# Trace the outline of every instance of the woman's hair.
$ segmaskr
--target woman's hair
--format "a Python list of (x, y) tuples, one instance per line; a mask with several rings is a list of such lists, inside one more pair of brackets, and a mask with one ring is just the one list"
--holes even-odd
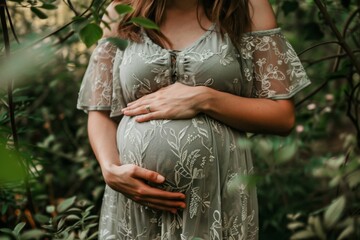
[[(251, 22), (249, 0), (198, 0), (198, 4), (202, 3), (204, 7), (206, 16), (218, 26), (222, 35), (226, 33), (228, 34), (232, 42), (236, 45), (240, 44), (241, 36), (251, 27)], [(141, 27), (134, 24), (128, 24), (129, 20), (134, 17), (143, 17), (153, 20), (158, 26), (162, 23), (167, 0), (115, 0), (115, 2), (119, 2), (130, 5), (134, 8), (133, 12), (124, 16), (119, 25), (119, 29), (118, 29), (120, 37), (138, 42), (141, 38), (140, 35)], [(162, 46), (168, 41), (162, 33), (156, 30), (150, 29), (145, 29), (148, 36), (155, 42)]]

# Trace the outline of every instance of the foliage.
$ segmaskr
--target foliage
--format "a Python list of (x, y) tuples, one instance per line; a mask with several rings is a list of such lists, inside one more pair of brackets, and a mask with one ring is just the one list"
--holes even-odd
[[(92, 239), (97, 237), (97, 220), (104, 186), (100, 170), (88, 144), (86, 129), (86, 115), (74, 109), (78, 87), (89, 57), (85, 47), (90, 47), (103, 36), (99, 26), (108, 1), (52, 0), (30, 1), (14, 0), (8, 1), (9, 10), (20, 44), (16, 44), (14, 36), (10, 35), (11, 44), (10, 59), (6, 57), (5, 42), (0, 44), (0, 79), (2, 84), (0, 90), (0, 152), (1, 156), (0, 167), (0, 239)], [(257, 175), (254, 180), (257, 184), (260, 210), (260, 239), (355, 239), (360, 237), (359, 217), (360, 159), (359, 149), (360, 135), (359, 98), (360, 94), (359, 51), (359, 3), (353, 0), (329, 1), (295, 0), (277, 1), (272, 1), (280, 26), (301, 57), (313, 84), (303, 95), (296, 99), (297, 107), (297, 125), (292, 134), (286, 138), (256, 135), (252, 137), (250, 143), (253, 149)], [(142, 18), (134, 18), (131, 22), (150, 28), (157, 28), (152, 22)], [(116, 9), (120, 16), (134, 10), (130, 6), (120, 5)], [(126, 41), (111, 38), (120, 49), (126, 48)], [(8, 86), (15, 80), (15, 88), (8, 93)], [(60, 24), (55, 21), (60, 15), (65, 20)], [(13, 126), (11, 112), (14, 113), (16, 129)], [(338, 28), (340, 35), (334, 34)], [(106, 27), (110, 23), (102, 22)]]

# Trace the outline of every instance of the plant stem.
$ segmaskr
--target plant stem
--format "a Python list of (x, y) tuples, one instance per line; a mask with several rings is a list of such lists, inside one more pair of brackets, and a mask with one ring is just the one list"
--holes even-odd
[(354, 54), (353, 54), (351, 49), (350, 47), (345, 40), (345, 39), (340, 32), (336, 26), (327, 10), (323, 4), (321, 0), (314, 0), (315, 4), (317, 5), (325, 20), (326, 21), (338, 40), (340, 45), (341, 45), (344, 50), (348, 55), (350, 59), (351, 63), (352, 62), (358, 73), (360, 73), (360, 64), (358, 60)]

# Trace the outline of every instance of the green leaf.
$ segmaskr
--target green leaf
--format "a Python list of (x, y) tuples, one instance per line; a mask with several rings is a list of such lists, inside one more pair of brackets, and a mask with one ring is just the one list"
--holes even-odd
[(82, 219), (78, 216), (73, 214), (69, 214), (71, 215), (66, 216), (66, 220), (79, 220)]
[(66, 219), (65, 218), (61, 218), (63, 219), (59, 219), (61, 220), (59, 221), (57, 226), (57, 230), (61, 230), (64, 226)]
[(128, 42), (128, 41), (118, 38), (114, 37), (109, 37), (111, 38), (107, 38), (107, 40), (116, 46), (121, 50), (125, 50), (126, 46), (127, 48)]
[(57, 207), (57, 212), (59, 213), (63, 212), (69, 208), (75, 203), (76, 197), (76, 196), (69, 198), (60, 203)]
[(324, 240), (326, 239), (326, 235), (323, 229), (320, 218), (319, 216), (315, 216), (313, 219), (312, 226), (313, 224), (313, 229), (315, 232), (318, 238), (322, 239), (320, 240)]
[(333, 201), (330, 206), (329, 206), (325, 212), (324, 217), (324, 222), (325, 226), (327, 229), (331, 229), (335, 223), (339, 220), (345, 207), (345, 205), (346, 201), (345, 196), (341, 196)]
[(6, 228), (2, 228), (1, 227), (0, 232), (7, 234), (11, 236), (16, 237), (11, 229)]
[(46, 235), (47, 234), (43, 231), (38, 229), (33, 229), (25, 232), (21, 235), (21, 239), (25, 240), (30, 239), (28, 240), (32, 239), (30, 240), (36, 239), (40, 239)]
[(42, 11), (39, 9), (35, 7), (32, 7), (30, 8), (33, 13), (38, 17), (41, 19), (46, 19), (48, 18), (47, 14), (46, 14)]
[(348, 175), (346, 179), (348, 183), (350, 188), (354, 188), (359, 185), (360, 185), (360, 170), (356, 170), (358, 171), (353, 172)]
[(56, 10), (58, 7), (56, 5), (47, 3), (43, 3), (43, 4), (40, 8), (48, 10)]
[(41, 214), (35, 214), (35, 216), (34, 216), (36, 221), (42, 224), (48, 223), (50, 219), (48, 216)]
[(124, 4), (120, 4), (116, 6), (115, 5), (115, 9), (118, 14), (121, 15), (133, 12), (135, 10), (129, 5)]
[(153, 29), (160, 30), (158, 26), (151, 20), (143, 17), (135, 17), (133, 18), (128, 22), (136, 24), (148, 29)]
[(96, 233), (95, 231), (92, 235), (88, 237), (88, 240), (95, 239), (97, 239), (98, 234), (98, 230)]
[(21, 159), (21, 157), (18, 152), (14, 151), (15, 150), (6, 149), (4, 145), (0, 145), (0, 154), (1, 158), (0, 165), (0, 185), (4, 183), (15, 182), (20, 182), (24, 179), (25, 175), (25, 173), (22, 166), (22, 161), (25, 159)]
[(1, 215), (5, 215), (6, 211), (7, 212), (9, 205), (5, 203), (3, 203), (1, 211)]
[(310, 230), (305, 230), (298, 232), (292, 235), (290, 239), (292, 240), (309, 239), (313, 239), (315, 237), (315, 233)]
[(20, 223), (16, 225), (13, 232), (17, 235), (19, 235), (20, 231), (25, 227), (26, 223), (22, 222), (20, 222)]
[(293, 231), (299, 228), (303, 228), (304, 227), (304, 223), (300, 222), (292, 222), (288, 224), (287, 227), (289, 230)]
[(53, 213), (55, 210), (55, 206), (51, 205), (47, 206), (46, 207), (46, 212), (49, 213)]
[(103, 30), (96, 24), (95, 23), (91, 23), (87, 25), (82, 29), (79, 31), (80, 38), (85, 44), (88, 48), (92, 46), (94, 44), (99, 40), (100, 40), (103, 34)]
[(87, 230), (81, 231), (79, 233), (79, 238), (82, 240), (86, 238), (89, 231), (89, 229), (85, 229)]
[(285, 163), (291, 160), (295, 156), (298, 149), (297, 144), (294, 142), (291, 143), (291, 144), (283, 146), (283, 147), (279, 149), (276, 153), (276, 163), (281, 164), (281, 163)]
[(341, 240), (350, 239), (349, 237), (354, 233), (354, 225), (350, 224), (352, 225), (347, 226), (341, 233), (338, 237), (337, 240)]

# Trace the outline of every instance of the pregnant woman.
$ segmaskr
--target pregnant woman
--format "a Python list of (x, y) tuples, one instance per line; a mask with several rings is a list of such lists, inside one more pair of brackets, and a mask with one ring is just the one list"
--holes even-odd
[[(293, 128), (294, 119), (293, 95), (310, 83), (296, 54), (277, 27), (271, 5), (265, 0), (124, 0), (111, 3), (105, 20), (111, 23), (109, 27), (104, 27), (104, 36), (93, 53), (79, 93), (78, 108), (88, 111), (88, 132), (92, 148), (100, 165), (106, 184), (100, 220), (99, 239), (141, 239), (145, 240), (166, 239), (258, 239), (258, 220), (256, 190), (241, 179), (254, 173), (249, 145), (244, 143), (246, 132), (252, 132), (285, 135)], [(150, 18), (158, 24), (160, 31), (142, 28), (138, 25), (129, 23), (129, 19), (139, 16)], [(130, 4), (136, 10), (120, 19), (113, 8), (117, 3)], [(105, 39), (108, 37), (121, 37), (130, 41), (124, 52)]]

